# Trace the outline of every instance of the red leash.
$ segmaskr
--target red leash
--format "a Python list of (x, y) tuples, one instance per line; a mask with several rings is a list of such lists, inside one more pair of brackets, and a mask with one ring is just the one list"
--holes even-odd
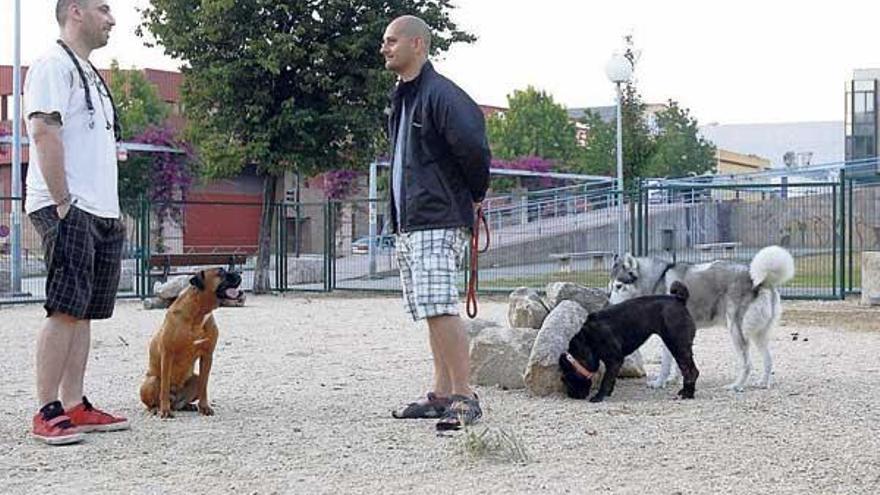
[[(466, 307), (467, 315), (472, 319), (476, 317), (478, 311), (477, 296), (478, 274), (478, 259), (479, 253), (483, 253), (488, 250), (490, 243), (490, 233), (488, 224), (483, 211), (482, 204), (475, 210), (475, 224), (472, 231), (472, 236), (470, 242), (470, 273), (468, 281), (466, 300)], [(479, 248), (480, 224), (483, 225), (486, 240), (485, 245), (482, 249)]]

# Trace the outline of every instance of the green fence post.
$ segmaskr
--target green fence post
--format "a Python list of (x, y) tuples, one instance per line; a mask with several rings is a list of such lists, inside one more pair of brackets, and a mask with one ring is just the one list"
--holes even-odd
[(288, 291), (288, 240), (287, 209), (287, 205), (283, 204), (280, 209), (281, 213), (280, 221), (282, 237), (282, 250), (281, 252), (283, 269), (282, 270), (282, 291)]
[(854, 293), (854, 272), (853, 274), (854, 254), (853, 240), (854, 220), (853, 179), (848, 179), (848, 213), (847, 211), (848, 229), (848, 281), (849, 293)]
[(330, 250), (329, 246), (331, 242), (331, 229), (329, 220), (330, 216), (330, 203), (328, 199), (324, 204), (323, 208), (324, 212), (324, 261), (324, 291), (329, 293), (331, 284), (330, 285), (331, 270), (329, 265), (330, 263)]
[(840, 252), (841, 250), (840, 267), (841, 276), (840, 283), (840, 298), (841, 300), (845, 299), (846, 293), (845, 267), (846, 261), (846, 250), (845, 246), (846, 240), (846, 196), (846, 173), (845, 169), (841, 169), (840, 174), (840, 187), (841, 191), (840, 204), (841, 215), (840, 228)]

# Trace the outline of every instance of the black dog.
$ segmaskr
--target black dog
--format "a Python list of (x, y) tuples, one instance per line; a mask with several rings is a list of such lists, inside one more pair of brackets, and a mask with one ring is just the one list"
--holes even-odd
[(684, 384), (678, 395), (689, 400), (694, 397), (695, 385), (699, 372), (694, 362), (692, 348), (696, 326), (686, 307), (689, 292), (681, 282), (674, 282), (668, 295), (653, 295), (634, 298), (590, 314), (582, 329), (570, 341), (568, 353), (560, 355), (559, 364), (563, 372), (562, 378), (570, 398), (583, 399), (589, 395), (592, 384), (592, 374), (598, 370), (600, 360), (604, 363), (606, 370), (598, 391), (589, 401), (599, 402), (612, 393), (618, 373), (625, 357), (635, 351), (653, 334), (658, 334), (675, 359), (681, 371)]

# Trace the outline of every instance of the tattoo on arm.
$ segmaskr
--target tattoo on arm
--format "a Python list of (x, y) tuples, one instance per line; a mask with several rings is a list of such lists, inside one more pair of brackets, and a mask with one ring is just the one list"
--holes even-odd
[(34, 119), (39, 120), (48, 126), (62, 126), (62, 120), (61, 116), (59, 112), (46, 113), (42, 112), (34, 112), (29, 115), (29, 119)]

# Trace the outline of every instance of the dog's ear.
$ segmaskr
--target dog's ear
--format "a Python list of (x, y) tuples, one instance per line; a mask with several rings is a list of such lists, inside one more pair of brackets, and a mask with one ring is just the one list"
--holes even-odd
[(629, 253), (626, 253), (623, 264), (629, 270), (636, 270), (638, 267), (638, 260)]
[(199, 273), (195, 275), (189, 280), (190, 284), (200, 290), (205, 290), (205, 276), (204, 271), (200, 271)]

